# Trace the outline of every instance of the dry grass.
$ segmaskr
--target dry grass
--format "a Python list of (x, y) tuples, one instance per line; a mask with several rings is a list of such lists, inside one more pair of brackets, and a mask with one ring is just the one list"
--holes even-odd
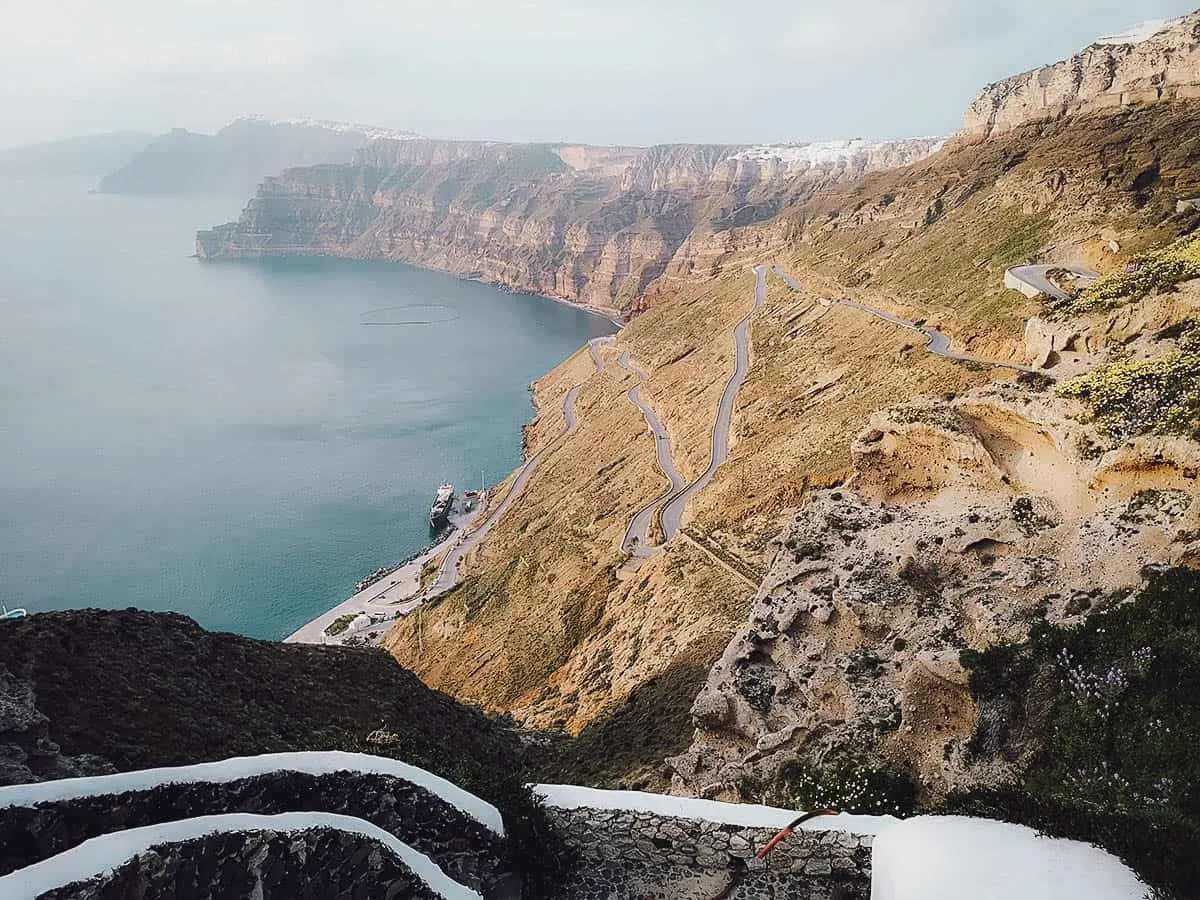
[[(848, 296), (936, 324), (952, 337), (956, 348), (997, 359), (1021, 359), (1023, 320), (1041, 307), (1002, 287), (1003, 269), (1034, 257), (1111, 267), (1173, 230), (1174, 193), (1200, 184), (1200, 116), (1193, 107), (1164, 106), (1111, 118), (1025, 130), (988, 143), (953, 148), (929, 161), (834, 189), (786, 213), (780, 221), (724, 235), (713, 278), (700, 272), (660, 283), (653, 308), (635, 320), (619, 340), (653, 376), (643, 393), (669, 427), (681, 473), (691, 478), (707, 465), (713, 415), (733, 362), (732, 327), (752, 306), (753, 278), (747, 267), (788, 234), (792, 249), (769, 261), (787, 265), (815, 294), (802, 298), (772, 278), (769, 299), (753, 325), (753, 368), (735, 412), (732, 458), (688, 512), (689, 527), (736, 559), (761, 567), (781, 515), (801, 504), (806, 486), (836, 483), (852, 472), (850, 445), (874, 410), (923, 395), (951, 395), (998, 375), (929, 356), (919, 336), (845, 307), (819, 307), (815, 295)], [(468, 568), (472, 579), (424, 614), (420, 642), (413, 622), (400, 623), (387, 640), (391, 651), (433, 685), (538, 723), (579, 730), (681, 659), (715, 658), (710, 635), (731, 632), (747, 613), (748, 588), (704, 553), (681, 539), (636, 570), (620, 570), (619, 543), (629, 516), (664, 486), (642, 416), (624, 398), (635, 379), (612, 363), (597, 374), (584, 350), (543, 379), (536, 390), (541, 412), (526, 434), (532, 449), (553, 448), (521, 498)], [(568, 387), (581, 381), (579, 430), (561, 443), (561, 402)], [(1161, 173), (1148, 192), (1132, 187), (1152, 165)], [(1114, 236), (1122, 243), (1119, 254), (1104, 249)]]

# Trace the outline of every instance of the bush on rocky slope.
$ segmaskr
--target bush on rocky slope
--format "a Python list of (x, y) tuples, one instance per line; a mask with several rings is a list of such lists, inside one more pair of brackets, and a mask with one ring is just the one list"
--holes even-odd
[(1080, 291), (1078, 295), (1064, 302), (1050, 303), (1051, 307), (1067, 314), (1087, 313), (1115, 307), (1151, 294), (1172, 289), (1177, 284), (1200, 277), (1200, 235), (1192, 235), (1178, 240), (1167, 247), (1134, 257), (1126, 270), (1107, 275)]
[(906, 816), (915, 811), (918, 787), (908, 774), (873, 767), (868, 763), (844, 761), (816, 768), (807, 766), (798, 760), (792, 760), (781, 767), (776, 777), (767, 782), (745, 775), (737, 786), (743, 802), (761, 803), (787, 809), (805, 810), (828, 809), (849, 814)]
[(1200, 573), (1182, 568), (1154, 575), (1148, 588), (1134, 600), (1073, 628), (1042, 625), (1025, 644), (962, 655), (971, 673), (971, 689), (982, 709), (975, 750), (1016, 758), (1026, 752), (1030, 761), (1020, 782), (1004, 788), (960, 795), (947, 801), (950, 810), (1001, 817), (1039, 827), (1052, 834), (1095, 842), (1120, 856), (1165, 897), (1193, 897), (1200, 882), (1200, 759), (1194, 749), (1200, 745)]
[(1065, 382), (1058, 390), (1059, 395), (1081, 399), (1087, 403), (1105, 431), (1115, 438), (1122, 440), (1148, 433), (1197, 435), (1200, 425), (1200, 336), (1194, 324), (1181, 339), (1179, 349), (1149, 360), (1122, 359)]

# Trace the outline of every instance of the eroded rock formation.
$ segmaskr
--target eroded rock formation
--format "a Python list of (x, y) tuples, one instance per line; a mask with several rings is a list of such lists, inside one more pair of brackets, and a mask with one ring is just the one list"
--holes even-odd
[(963, 121), (967, 135), (987, 137), (1010, 131), (1022, 124), (1060, 118), (1070, 115), (1159, 102), (1167, 99), (1200, 99), (1200, 11), (1176, 21), (1156, 35), (1137, 42), (1096, 43), (1068, 59), (1006, 79), (986, 87), (970, 106)]
[(811, 767), (846, 758), (912, 771), (926, 796), (1002, 779), (1018, 761), (997, 759), (967, 748), (982, 720), (967, 685), (959, 651), (1025, 640), (1034, 622), (1066, 623), (1119, 604), (1142, 586), (1144, 566), (1196, 560), (1200, 505), (1196, 504), (1197, 443), (1177, 438), (1142, 437), (1100, 454), (1094, 427), (1081, 424), (1072, 404), (1010, 385), (975, 389), (954, 400), (920, 400), (878, 412), (854, 444), (856, 475), (851, 486), (817, 491), (777, 539), (775, 558), (748, 621), (726, 650), (691, 709), (698, 733), (691, 750), (672, 760), (676, 790), (712, 797), (737, 796), (736, 784), (749, 775), (768, 783), (793, 759)]

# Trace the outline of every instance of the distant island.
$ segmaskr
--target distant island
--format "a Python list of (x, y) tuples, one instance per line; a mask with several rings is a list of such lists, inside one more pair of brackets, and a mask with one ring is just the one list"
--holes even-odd
[(106, 133), (52, 140), (0, 150), (0, 174), (63, 176), (101, 176), (125, 165), (155, 138), (152, 133), (135, 131), (117, 131)]
[(203, 134), (177, 128), (147, 143), (141, 150), (107, 173), (98, 186), (101, 193), (131, 194), (250, 193), (268, 176), (292, 167), (330, 163), (348, 163), (357, 149), (374, 137), (413, 137), (407, 133), (319, 120), (270, 120), (253, 116), (236, 120), (215, 134)]

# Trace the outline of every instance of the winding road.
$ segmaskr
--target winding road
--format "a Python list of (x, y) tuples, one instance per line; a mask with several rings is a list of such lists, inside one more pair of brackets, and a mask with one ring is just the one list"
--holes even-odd
[(567, 393), (564, 399), (564, 408), (565, 434), (572, 434), (577, 429), (578, 423), (578, 419), (576, 405), (577, 398), (581, 385), (574, 385)]
[(655, 439), (657, 464), (661, 472), (668, 478), (670, 485), (668, 489), (636, 513), (631, 519), (622, 543), (622, 552), (639, 557), (653, 556), (654, 550), (649, 544), (649, 532), (656, 512), (663, 502), (685, 487), (686, 483), (675, 467), (670, 439), (661, 421), (650, 407), (641, 400), (639, 384), (626, 393), (629, 401), (641, 411)]
[[(670, 438), (661, 420), (641, 396), (641, 383), (627, 391), (627, 400), (641, 411), (655, 440), (657, 466), (670, 482), (670, 488), (633, 514), (622, 542), (622, 550), (631, 556), (644, 558), (654, 555), (659, 548), (649, 545), (649, 533), (655, 517), (661, 508), (661, 523), (665, 542), (679, 534), (684, 514), (690, 501), (709, 485), (729, 455), (733, 410), (750, 368), (750, 330), (753, 316), (767, 299), (767, 271), (774, 271), (793, 291), (804, 293), (802, 286), (781, 267), (762, 264), (753, 267), (756, 279), (753, 309), (734, 327), (735, 366), (720, 399), (712, 431), (710, 463), (704, 472), (688, 485), (675, 467)], [(428, 599), (450, 590), (458, 582), (458, 569), (462, 559), (478, 545), (524, 489), (549, 447), (522, 465), (506, 497), (478, 529), (463, 537), (448, 553), (437, 580), (425, 594)], [(937, 329), (846, 298), (820, 300), (823, 305), (841, 305), (853, 308), (901, 328), (917, 331), (925, 337), (925, 351), (955, 361), (1036, 373), (1033, 367), (953, 352), (950, 337)], [(1015, 277), (1053, 296), (1057, 290), (1044, 276), (1051, 267), (1028, 266), (1010, 270)], [(580, 385), (573, 386), (564, 397), (565, 436), (577, 430), (578, 418), (575, 406)], [(599, 351), (600, 345), (616, 346), (613, 336), (589, 341), (589, 351), (597, 372), (604, 372), (605, 362)], [(650, 375), (631, 361), (628, 348), (618, 356), (618, 364), (645, 383)], [(1095, 273), (1072, 269), (1084, 277)]]
[[(670, 438), (661, 420), (649, 405), (641, 399), (640, 384), (627, 391), (627, 398), (642, 414), (655, 441), (656, 461), (659, 469), (667, 478), (670, 484), (666, 490), (634, 514), (630, 521), (622, 542), (622, 551), (633, 556), (644, 558), (654, 555), (657, 549), (650, 545), (650, 530), (657, 510), (663, 503), (687, 484), (675, 466)], [(618, 358), (618, 365), (637, 376), (640, 382), (649, 380), (649, 373), (631, 361), (629, 349), (624, 349)]]
[[(904, 319), (898, 316), (846, 298), (829, 299), (828, 303), (852, 307), (900, 327), (920, 332), (926, 337), (925, 351), (950, 360), (1032, 373), (1040, 371), (1033, 367), (953, 352), (949, 349), (951, 342), (949, 337), (937, 329)], [(772, 270), (794, 291), (803, 292), (801, 285), (781, 268), (773, 265)]]
[(709, 466), (694, 482), (672, 497), (662, 510), (662, 527), (666, 541), (672, 538), (681, 530), (683, 514), (692, 498), (710, 483), (718, 470), (728, 458), (733, 407), (750, 368), (750, 328), (752, 317), (765, 301), (767, 293), (766, 264), (754, 267), (756, 282), (753, 309), (734, 328), (735, 356), (735, 368), (721, 397), (712, 433), (711, 456)]
[(1064, 302), (1070, 299), (1068, 294), (1050, 282), (1047, 276), (1051, 270), (1061, 269), (1072, 273), (1082, 280), (1090, 283), (1100, 277), (1098, 273), (1086, 268), (1060, 265), (1024, 265), (1011, 268), (1006, 272), (1006, 283), (1008, 276), (1042, 294)]
[(599, 338), (594, 338), (588, 341), (588, 349), (597, 372), (603, 372), (605, 368), (604, 360), (599, 351), (599, 345), (615, 345), (615, 338), (610, 336)]

